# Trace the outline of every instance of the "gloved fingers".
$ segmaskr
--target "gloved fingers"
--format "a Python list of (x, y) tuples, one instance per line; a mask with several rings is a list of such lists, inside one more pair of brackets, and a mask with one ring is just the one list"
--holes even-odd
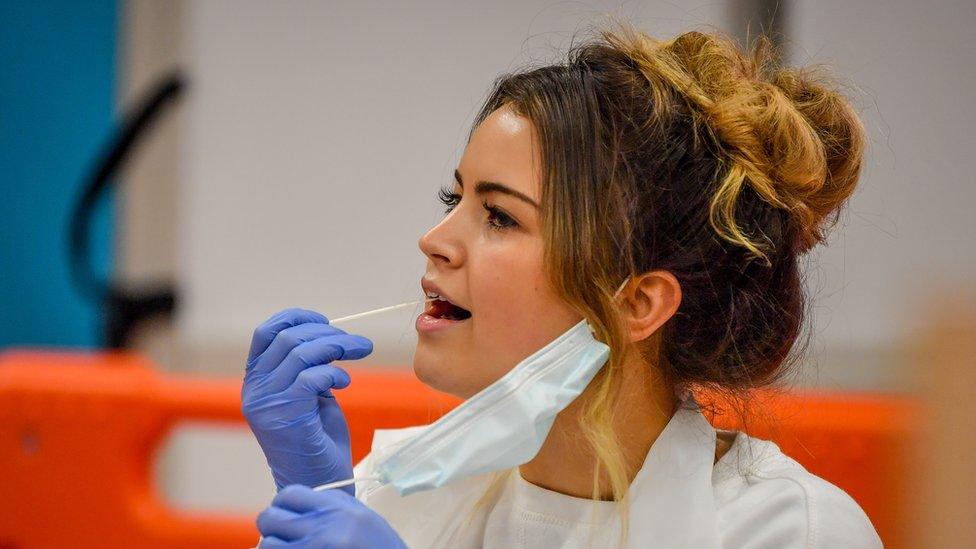
[[(372, 352), (372, 341), (362, 336), (347, 334), (340, 334), (331, 336), (325, 336), (304, 343), (294, 348), (277, 367), (274, 373), (266, 382), (265, 389), (269, 392), (279, 392), (292, 385), (299, 375), (305, 370), (316, 366), (328, 364), (338, 360), (350, 360), (362, 358)], [(349, 385), (349, 379), (345, 372), (340, 370), (341, 375), (335, 379), (335, 388), (341, 389)]]
[(310, 487), (298, 484), (294, 484), (285, 487), (277, 493), (272, 501), (272, 506), (287, 510), (296, 513), (307, 513), (315, 511), (326, 511), (336, 509), (343, 505), (355, 500), (355, 498), (344, 491), (336, 489), (317, 491)]
[(298, 513), (275, 506), (271, 506), (260, 513), (256, 521), (259, 530), (264, 537), (276, 537), (283, 541), (292, 541), (300, 539), (306, 536), (321, 525), (325, 511), (312, 510), (306, 513)]
[[(296, 397), (304, 395), (318, 395), (332, 397), (331, 388), (341, 389), (349, 385), (350, 379), (347, 372), (335, 365), (328, 364), (309, 368), (299, 373), (294, 382), (288, 389), (288, 393)], [(321, 415), (322, 406), (318, 408)]]
[(342, 330), (327, 324), (315, 323), (306, 323), (284, 329), (278, 333), (268, 347), (255, 361), (250, 374), (255, 375), (261, 375), (275, 370), (278, 366), (294, 348), (304, 343), (323, 337), (345, 334)]
[(308, 310), (296, 308), (292, 308), (278, 312), (256, 328), (253, 334), (247, 362), (248, 369), (253, 366), (259, 356), (265, 351), (280, 332), (291, 327), (307, 323), (328, 324), (328, 319), (322, 314)]

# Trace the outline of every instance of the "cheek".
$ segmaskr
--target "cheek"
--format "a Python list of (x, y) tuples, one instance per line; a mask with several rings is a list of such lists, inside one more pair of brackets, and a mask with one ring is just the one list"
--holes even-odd
[(542, 249), (522, 250), (517, 252), (488, 254), (481, 258), (483, 267), (471, 272), (470, 286), (473, 305), (477, 307), (473, 325), (473, 350), (481, 365), (476, 373), (478, 385), (485, 386), (505, 374), (517, 363), (549, 342), (575, 323), (572, 311), (549, 289), (541, 259)]
[(507, 346), (523, 347), (521, 335), (533, 328), (540, 319), (552, 300), (548, 295), (540, 261), (535, 256), (541, 252), (513, 252), (489, 254), (483, 258), (482, 267), (471, 273), (470, 284), (472, 299), (479, 313), (474, 324), (477, 336), (487, 341), (504, 342)]

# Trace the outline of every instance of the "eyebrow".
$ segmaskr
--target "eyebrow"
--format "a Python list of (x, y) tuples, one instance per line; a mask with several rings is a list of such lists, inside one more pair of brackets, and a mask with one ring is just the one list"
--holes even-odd
[[(531, 205), (539, 210), (539, 205), (528, 196), (518, 191), (500, 183), (487, 181), (479, 181), (475, 186), (475, 194), (483, 194), (491, 192), (496, 192), (509, 195), (519, 199)], [(463, 188), (463, 183), (462, 178), (458, 170), (454, 170), (454, 175), (456, 182)]]

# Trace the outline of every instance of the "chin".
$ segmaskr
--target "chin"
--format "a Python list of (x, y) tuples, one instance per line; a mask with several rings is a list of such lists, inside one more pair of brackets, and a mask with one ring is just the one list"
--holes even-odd
[(413, 369), (416, 376), (422, 383), (438, 391), (446, 393), (465, 399), (469, 395), (462, 387), (462, 380), (457, 378), (458, 372), (456, 366), (436, 356), (430, 356), (419, 348), (414, 354), (413, 363)]

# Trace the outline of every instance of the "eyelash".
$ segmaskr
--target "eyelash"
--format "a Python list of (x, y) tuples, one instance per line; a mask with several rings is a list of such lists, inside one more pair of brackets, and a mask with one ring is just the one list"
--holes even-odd
[[(489, 218), (488, 227), (494, 230), (503, 230), (515, 227), (517, 224), (512, 218), (495, 206), (490, 204), (486, 200), (482, 202), (483, 207), (489, 212)], [(453, 192), (443, 186), (437, 193), (439, 201), (446, 206), (445, 214), (450, 213), (453, 209), (461, 200), (461, 195)], [(501, 219), (508, 220), (502, 223), (492, 222), (493, 217), (496, 220)]]

